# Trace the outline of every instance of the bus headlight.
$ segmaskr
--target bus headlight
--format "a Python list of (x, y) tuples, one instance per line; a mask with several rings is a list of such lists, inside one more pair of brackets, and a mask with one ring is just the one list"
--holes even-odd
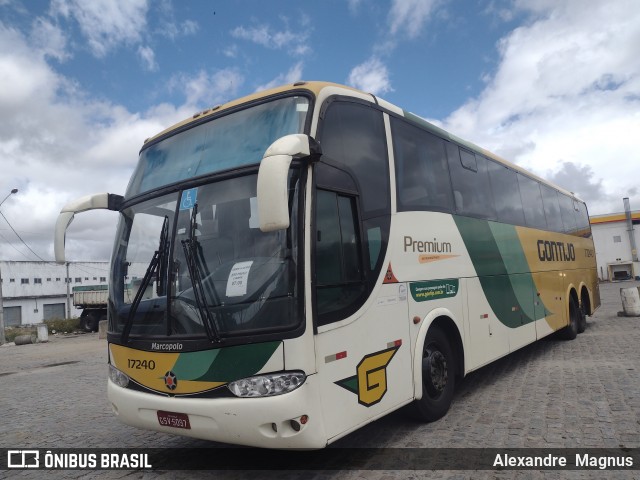
[(109, 367), (109, 377), (113, 383), (123, 388), (127, 388), (129, 381), (129, 377), (125, 374), (110, 364)]
[(231, 382), (227, 385), (230, 391), (235, 395), (239, 397), (262, 397), (280, 395), (293, 391), (304, 383), (306, 376), (303, 372), (280, 372), (282, 373), (267, 374), (250, 377)]

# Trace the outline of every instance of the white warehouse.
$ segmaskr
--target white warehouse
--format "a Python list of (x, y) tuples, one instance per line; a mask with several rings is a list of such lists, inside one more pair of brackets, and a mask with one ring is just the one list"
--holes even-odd
[(76, 286), (99, 285), (107, 285), (109, 272), (109, 262), (72, 262), (62, 265), (51, 262), (25, 261), (0, 261), (0, 273), (5, 326), (12, 326), (36, 324), (55, 318), (66, 318), (79, 316), (81, 311), (72, 306), (72, 288)]
[(631, 211), (628, 219), (626, 213), (620, 213), (590, 216), (590, 220), (597, 260), (598, 275), (601, 281), (623, 280), (640, 276), (640, 265), (637, 254), (638, 236), (636, 231), (640, 222), (640, 211)]

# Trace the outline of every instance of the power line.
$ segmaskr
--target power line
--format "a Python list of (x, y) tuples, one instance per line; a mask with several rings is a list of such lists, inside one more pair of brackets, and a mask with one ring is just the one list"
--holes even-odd
[(0, 237), (5, 240), (5, 242), (15, 250), (21, 255), (25, 258), (30, 261), (30, 260), (23, 252), (18, 249), (1, 233), (0, 232)]
[(46, 260), (45, 260), (32, 250), (17, 232), (13, 227), (9, 221), (0, 210), (0, 214), (4, 219), (7, 223), (11, 229), (20, 240), (27, 248), (30, 252), (34, 254), (38, 259), (44, 262), (51, 262)]

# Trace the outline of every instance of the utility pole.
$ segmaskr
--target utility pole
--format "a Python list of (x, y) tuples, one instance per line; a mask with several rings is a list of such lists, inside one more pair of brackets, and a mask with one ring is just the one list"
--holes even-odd
[(631, 211), (629, 197), (624, 197), (623, 201), (625, 212), (627, 227), (630, 243), (632, 259), (633, 262), (638, 262), (638, 257), (636, 245)]
[(4, 344), (6, 341), (5, 333), (4, 316), (3, 302), (2, 289), (2, 281), (1, 270), (0, 272), (0, 345)]
[[(0, 346), (6, 342), (5, 332), (4, 313), (3, 303), (2, 288), (2, 277), (0, 271)], [(18, 188), (13, 188), (10, 192), (0, 203), (0, 207), (6, 201), (9, 196), (18, 192)]]
[(66, 262), (66, 297), (67, 313), (66, 317), (67, 319), (71, 318), (71, 312), (70, 291), (70, 282), (71, 282), (69, 274), (69, 262)]

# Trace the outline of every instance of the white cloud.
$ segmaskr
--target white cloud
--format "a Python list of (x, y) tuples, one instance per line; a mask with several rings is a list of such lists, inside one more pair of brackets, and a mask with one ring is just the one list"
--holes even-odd
[[(169, 105), (161, 105), (143, 114), (135, 114), (120, 106), (105, 102), (88, 100), (78, 86), (53, 71), (44, 59), (47, 53), (38, 46), (31, 46), (23, 34), (0, 25), (0, 112), (0, 159), (3, 174), (0, 178), (0, 194), (3, 198), (13, 187), (20, 190), (3, 204), (2, 212), (24, 239), (38, 255), (46, 259), (53, 258), (52, 243), (53, 228), (60, 208), (70, 200), (87, 194), (101, 192), (123, 193), (137, 159), (137, 153), (144, 139), (194, 112), (191, 106), (176, 107)], [(69, 257), (77, 260), (109, 258), (116, 218), (112, 213), (92, 213), (78, 216), (71, 228), (68, 237)], [(0, 258), (25, 260), (16, 249), (31, 259), (36, 258), (25, 249), (0, 217), (0, 232), (5, 239), (0, 243)]]
[(153, 4), (155, 11), (160, 15), (159, 26), (155, 32), (160, 35), (175, 40), (181, 36), (193, 35), (199, 31), (199, 24), (193, 20), (186, 20), (182, 22), (177, 22), (175, 18), (174, 9), (171, 0), (156, 0)]
[(140, 45), (137, 51), (138, 55), (141, 59), (146, 70), (150, 71), (154, 71), (158, 70), (158, 65), (155, 59), (155, 54), (152, 48), (148, 46), (144, 46)]
[(256, 88), (255, 91), (259, 91), (280, 86), (280, 85), (294, 83), (302, 79), (303, 62), (299, 61), (294, 65), (286, 72), (279, 75), (275, 78), (269, 82)]
[(192, 20), (186, 20), (180, 24), (180, 30), (181, 34), (186, 35), (192, 35), (198, 32), (199, 28), (199, 24), (196, 22)]
[(637, 149), (637, 141), (632, 132), (640, 132), (640, 56), (636, 53), (640, 41), (640, 10), (633, 1), (592, 1), (586, 9), (583, 3), (573, 1), (547, 2), (520, 0), (517, 5), (533, 17), (529, 23), (514, 30), (499, 42), (501, 61), (481, 95), (469, 101), (445, 120), (444, 127), (518, 163), (544, 176), (557, 176), (569, 162), (580, 172), (593, 173), (585, 176), (583, 188), (575, 187), (576, 193), (593, 198), (590, 183), (602, 186), (603, 195), (592, 199), (591, 214), (620, 209), (619, 198), (634, 188), (640, 175), (640, 162), (632, 155)]
[(233, 44), (223, 49), (222, 54), (229, 58), (237, 58), (239, 51), (239, 47), (235, 44)]
[(415, 38), (420, 34), (424, 25), (431, 15), (438, 4), (438, 0), (393, 0), (389, 14), (388, 21), (391, 35), (405, 34), (410, 38)]
[(204, 70), (200, 70), (196, 75), (192, 76), (182, 73), (174, 75), (169, 83), (169, 87), (173, 90), (182, 91), (185, 96), (186, 104), (195, 108), (208, 107), (227, 101), (235, 95), (240, 87), (244, 82), (244, 78), (235, 68), (229, 68), (210, 73)]
[[(401, 40), (406, 39), (414, 40), (421, 35), (425, 25), (443, 0), (392, 0), (386, 23), (387, 27), (379, 40), (373, 46), (373, 56), (367, 61), (353, 68), (349, 76), (348, 82), (360, 89), (374, 93), (383, 94), (393, 90), (390, 83), (388, 69), (379, 58), (388, 58), (396, 49)], [(358, 9), (360, 2), (351, 0), (348, 7), (353, 14)]]
[(348, 7), (350, 12), (354, 14), (357, 13), (362, 2), (362, 0), (347, 0)]
[(123, 44), (136, 44), (140, 42), (146, 25), (146, 16), (148, 9), (147, 0), (93, 0), (89, 1), (77, 0), (52, 0), (50, 10), (53, 16), (60, 16), (68, 19), (73, 18), (78, 24), (82, 33), (87, 40), (89, 48), (94, 55), (99, 58), (103, 57), (111, 50)]
[(40, 17), (33, 20), (30, 37), (32, 45), (46, 55), (62, 62), (70, 58), (71, 55), (67, 47), (67, 40), (66, 36), (60, 28), (47, 19)]
[(307, 43), (309, 35), (308, 31), (309, 27), (302, 31), (296, 32), (292, 31), (287, 27), (283, 30), (279, 31), (274, 29), (268, 25), (260, 25), (250, 27), (238, 26), (230, 32), (232, 36), (237, 39), (249, 41), (270, 49), (279, 50), (285, 50), (290, 54), (296, 56), (301, 56), (310, 52), (311, 48)]
[(364, 91), (376, 94), (383, 94), (393, 90), (390, 81), (387, 67), (377, 57), (373, 57), (365, 62), (353, 68), (350, 73), (347, 82), (348, 84)]

